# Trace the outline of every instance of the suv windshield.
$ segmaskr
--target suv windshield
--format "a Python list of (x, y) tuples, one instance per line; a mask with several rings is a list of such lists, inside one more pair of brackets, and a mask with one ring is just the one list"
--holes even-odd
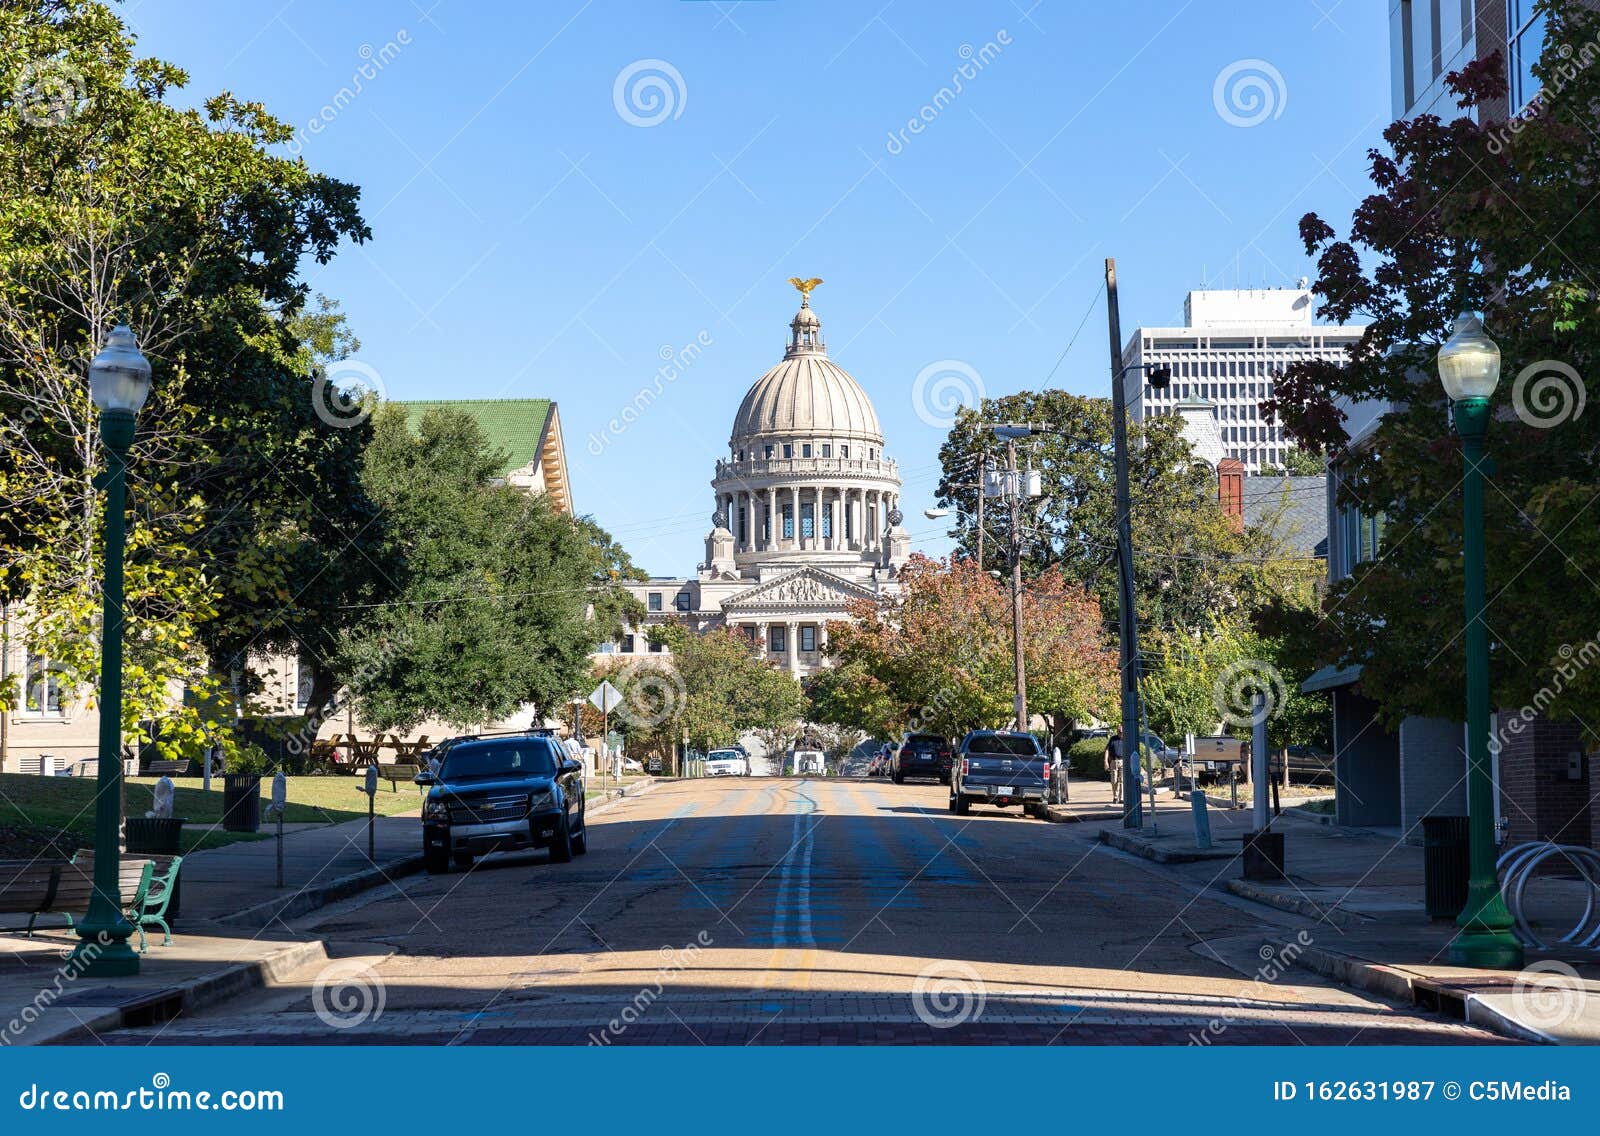
[(949, 749), (949, 744), (943, 737), (924, 735), (912, 735), (906, 742), (904, 748), (913, 752), (941, 751)]
[(440, 775), (443, 780), (457, 780), (512, 775), (552, 775), (557, 771), (551, 743), (542, 740), (528, 739), (485, 746), (455, 747), (446, 757)]
[(743, 757), (738, 751), (713, 751), (708, 756), (707, 760), (716, 762), (725, 761), (742, 761)]
[(1018, 756), (1038, 756), (1039, 752), (1036, 741), (1031, 735), (1011, 735), (983, 735), (973, 738), (967, 748), (970, 753)]

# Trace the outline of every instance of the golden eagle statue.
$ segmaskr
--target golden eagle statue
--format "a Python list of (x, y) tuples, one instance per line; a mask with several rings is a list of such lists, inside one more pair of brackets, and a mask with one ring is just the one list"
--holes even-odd
[(808, 304), (810, 292), (825, 281), (819, 278), (802, 279), (798, 277), (791, 277), (788, 282), (800, 292), (803, 298), (803, 302)]

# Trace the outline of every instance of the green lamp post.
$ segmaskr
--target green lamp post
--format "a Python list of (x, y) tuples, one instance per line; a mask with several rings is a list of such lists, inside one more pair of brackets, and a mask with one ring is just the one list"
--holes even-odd
[(139, 351), (135, 337), (126, 325), (118, 324), (89, 366), (91, 396), (100, 413), (100, 432), (107, 454), (107, 467), (94, 483), (106, 493), (99, 749), (95, 817), (95, 863), (93, 892), (88, 913), (78, 925), (80, 939), (72, 955), (82, 974), (99, 977), (132, 976), (139, 972), (140, 958), (127, 943), (133, 929), (123, 915), (120, 892), (121, 752), (125, 516), (127, 455), (135, 433), (135, 418), (150, 393), (151, 365)]
[(1451, 947), (1452, 961), (1468, 966), (1518, 968), (1523, 964), (1523, 948), (1511, 931), (1513, 921), (1500, 893), (1496, 870), (1495, 806), (1489, 742), (1490, 705), (1487, 630), (1483, 618), (1485, 606), (1485, 544), (1483, 502), (1484, 439), (1490, 416), (1490, 399), (1499, 380), (1501, 363), (1499, 347), (1485, 334), (1480, 316), (1464, 313), (1455, 320), (1451, 336), (1438, 352), (1437, 365), (1445, 391), (1452, 401), (1454, 426), (1463, 443), (1463, 465), (1466, 684), (1467, 772), (1470, 855), (1469, 899), (1456, 921), (1460, 930)]

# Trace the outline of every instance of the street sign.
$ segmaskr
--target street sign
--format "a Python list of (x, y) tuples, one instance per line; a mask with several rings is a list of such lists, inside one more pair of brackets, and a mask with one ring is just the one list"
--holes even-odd
[(623, 700), (622, 695), (608, 680), (604, 680), (590, 695), (588, 701), (602, 712), (608, 714), (619, 706)]

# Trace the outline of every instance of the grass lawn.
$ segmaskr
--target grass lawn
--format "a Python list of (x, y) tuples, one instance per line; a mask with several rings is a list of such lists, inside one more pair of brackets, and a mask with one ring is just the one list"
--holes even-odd
[[(53, 845), (62, 855), (93, 843), (95, 781), (91, 778), (42, 777), (22, 774), (0, 774), (0, 858), (30, 858)], [(348, 776), (289, 777), (285, 823), (333, 823), (365, 817), (368, 805), (359, 778)], [(218, 824), (222, 817), (222, 782), (219, 776), (208, 794), (198, 778), (176, 778), (175, 814), (193, 823)], [(404, 783), (391, 792), (387, 782), (381, 782), (375, 801), (378, 814), (390, 815), (420, 808), (421, 796), (415, 787)], [(264, 825), (261, 836), (221, 831), (185, 831), (182, 846), (186, 852), (269, 835), (269, 826)], [(129, 779), (125, 794), (127, 815), (141, 816), (150, 809), (155, 778)], [(263, 779), (263, 806), (270, 795), (270, 779)]]

